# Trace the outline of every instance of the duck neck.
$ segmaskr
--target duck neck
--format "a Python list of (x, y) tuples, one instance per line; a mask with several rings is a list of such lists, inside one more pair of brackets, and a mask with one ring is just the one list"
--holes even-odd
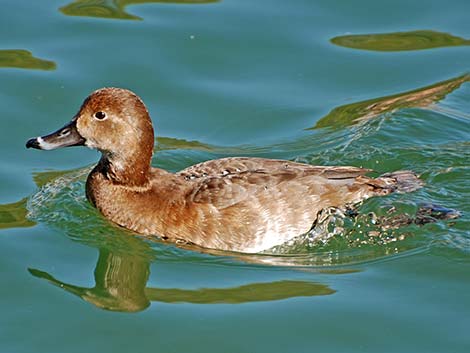
[(151, 161), (152, 153), (146, 155), (142, 154), (127, 155), (117, 154), (103, 153), (98, 166), (99, 170), (105, 175), (107, 179), (111, 180), (115, 183), (126, 186), (137, 187), (142, 187), (148, 185), (150, 180)]

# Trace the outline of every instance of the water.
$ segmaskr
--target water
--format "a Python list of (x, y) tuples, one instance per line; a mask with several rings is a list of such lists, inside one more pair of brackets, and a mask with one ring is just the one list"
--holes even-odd
[[(469, 3), (463, 0), (442, 2), (302, 1), (70, 1), (31, 2), (3, 0), (0, 15), (0, 124), (2, 153), (0, 157), (0, 289), (0, 352), (142, 352), (146, 351), (177, 352), (469, 352), (470, 272), (470, 162)], [(147, 103), (159, 136), (153, 165), (174, 171), (207, 159), (236, 155), (282, 158), (316, 164), (364, 166), (379, 173), (408, 168), (419, 173), (426, 186), (414, 193), (369, 200), (360, 207), (358, 216), (325, 223), (323, 231), (333, 236), (321, 243), (307, 236), (266, 254), (251, 255), (210, 252), (173, 246), (137, 237), (108, 223), (86, 202), (83, 191), (85, 176), (99, 155), (83, 147), (47, 152), (25, 150), (25, 139), (59, 128), (73, 116), (87, 93), (104, 85), (134, 89)], [(385, 216), (393, 207), (397, 214), (412, 214), (429, 202), (462, 212), (459, 219), (441, 220), (422, 226), (414, 224), (384, 231), (368, 215)]]

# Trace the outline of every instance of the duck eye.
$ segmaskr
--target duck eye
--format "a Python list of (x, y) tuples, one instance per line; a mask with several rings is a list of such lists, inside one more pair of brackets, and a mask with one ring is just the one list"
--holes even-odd
[(106, 114), (104, 112), (100, 111), (99, 111), (95, 113), (94, 116), (96, 119), (100, 120), (104, 120), (106, 118)]

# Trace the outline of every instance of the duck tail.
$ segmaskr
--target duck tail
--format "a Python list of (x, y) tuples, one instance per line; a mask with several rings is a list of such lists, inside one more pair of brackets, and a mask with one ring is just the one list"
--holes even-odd
[(406, 193), (414, 191), (422, 187), (424, 183), (414, 172), (406, 170), (401, 170), (390, 173), (386, 173), (376, 178), (372, 178), (361, 176), (355, 179), (372, 187), (372, 192), (371, 196), (384, 196), (394, 192), (401, 193)]
[(379, 182), (375, 186), (379, 187), (379, 189), (382, 189), (382, 193), (387, 194), (393, 192), (401, 193), (405, 193), (412, 192), (421, 188), (425, 184), (413, 171), (405, 170), (401, 170), (393, 172), (384, 174), (373, 180)]

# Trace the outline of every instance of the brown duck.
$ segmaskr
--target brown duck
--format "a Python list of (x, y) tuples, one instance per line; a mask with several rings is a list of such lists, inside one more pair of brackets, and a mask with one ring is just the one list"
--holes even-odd
[(310, 230), (315, 224), (318, 215), (323, 209), (331, 207), (343, 208), (373, 196), (383, 196), (395, 191), (404, 192), (412, 191), (420, 187), (421, 181), (410, 171), (398, 171), (374, 179), (364, 175), (371, 170), (347, 166), (315, 166), (282, 160), (237, 157), (212, 160), (194, 165), (175, 174), (151, 166), (154, 143), (154, 132), (149, 114), (142, 100), (130, 91), (118, 88), (103, 88), (92, 93), (84, 102), (76, 115), (69, 124), (49, 135), (30, 139), (25, 146), (45, 150), (69, 146), (83, 145), (99, 150), (103, 156), (88, 176), (86, 184), (86, 194), (89, 201), (108, 219), (121, 226), (141, 234), (158, 236), (169, 241), (191, 243), (202, 247), (243, 252), (259, 252), (281, 244)]

